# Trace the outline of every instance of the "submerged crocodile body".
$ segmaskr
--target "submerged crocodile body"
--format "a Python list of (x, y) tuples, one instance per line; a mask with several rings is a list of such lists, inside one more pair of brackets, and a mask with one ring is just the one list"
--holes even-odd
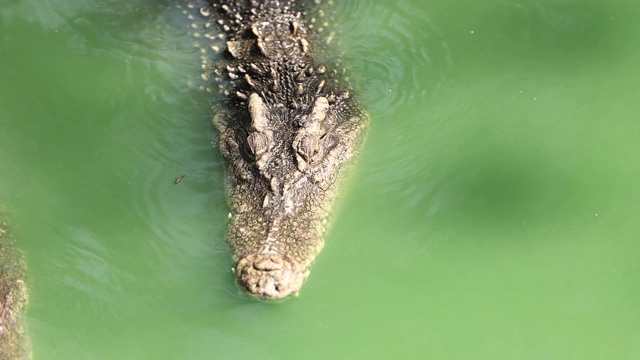
[(8, 230), (7, 226), (2, 220), (2, 211), (0, 208), (0, 359), (32, 359), (29, 342), (27, 338), (22, 320), (22, 313), (28, 301), (27, 287), (24, 280), (25, 274), (25, 263), (21, 252), (15, 247), (14, 240)]
[(220, 53), (221, 62), (213, 66), (212, 73), (223, 96), (219, 106), (214, 107), (214, 123), (218, 131), (217, 145), (227, 165), (228, 188), (231, 210), (227, 239), (237, 263), (235, 269), (238, 285), (251, 295), (264, 299), (277, 299), (296, 294), (309, 274), (309, 267), (322, 247), (327, 215), (336, 193), (336, 184), (344, 167), (354, 158), (360, 148), (368, 117), (353, 98), (344, 77), (339, 76), (335, 64), (317, 64), (315, 55), (320, 45), (325, 46), (331, 38), (323, 35), (319, 19), (310, 17), (309, 9), (321, 16), (322, 10), (316, 9), (321, 1), (263, 0), (210, 1), (199, 11), (206, 18), (205, 29), (213, 29), (207, 35), (213, 42), (211, 47)]

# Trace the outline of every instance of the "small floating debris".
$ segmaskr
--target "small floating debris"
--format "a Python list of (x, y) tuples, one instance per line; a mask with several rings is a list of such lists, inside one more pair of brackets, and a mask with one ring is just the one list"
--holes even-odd
[(174, 182), (174, 184), (177, 184), (183, 180), (186, 176), (187, 175), (182, 175), (178, 177)]

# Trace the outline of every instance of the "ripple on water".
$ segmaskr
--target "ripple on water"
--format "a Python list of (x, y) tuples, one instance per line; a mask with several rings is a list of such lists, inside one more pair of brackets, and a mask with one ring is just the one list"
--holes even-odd
[[(226, 218), (214, 212), (225, 210), (213, 208), (214, 204), (222, 204), (224, 200), (224, 187), (221, 164), (216, 158), (210, 139), (212, 129), (209, 112), (201, 108), (207, 103), (202, 101), (199, 105), (177, 104), (169, 106), (161, 106), (151, 114), (145, 109), (139, 109), (140, 118), (134, 122), (135, 131), (128, 134), (130, 147), (135, 163), (131, 178), (130, 189), (136, 214), (149, 224), (155, 235), (167, 242), (172, 242), (189, 234), (193, 235), (193, 221), (197, 219), (212, 224), (213, 217)], [(176, 179), (183, 174), (184, 178), (176, 185)]]
[[(94, 43), (87, 45), (87, 53), (117, 60), (123, 66), (114, 71), (115, 76), (123, 76), (119, 85), (120, 92), (110, 100), (113, 105), (113, 111), (102, 135), (103, 141), (111, 147), (110, 159), (119, 163), (112, 167), (126, 178), (130, 215), (135, 221), (123, 236), (130, 239), (130, 243), (123, 246), (140, 253), (140, 262), (153, 269), (151, 276), (165, 279), (169, 284), (173, 281), (179, 286), (186, 285), (196, 266), (202, 274), (212, 275), (207, 267), (219, 257), (226, 259), (227, 255), (222, 238), (226, 224), (225, 200), (223, 171), (211, 145), (212, 124), (208, 96), (189, 87), (189, 83), (200, 77), (199, 53), (188, 30), (190, 21), (175, 7), (145, 1), (136, 6), (106, 3), (96, 11), (103, 32), (91, 28), (94, 19), (78, 23), (85, 27), (77, 35), (92, 38)], [(186, 175), (178, 185), (174, 181), (181, 175)], [(210, 283), (202, 281), (202, 287)]]
[[(412, 5), (409, 1), (385, 2), (353, 1), (337, 3), (337, 34), (344, 34), (343, 38), (344, 58), (350, 69), (349, 73), (356, 77), (357, 88), (363, 95), (365, 104), (374, 116), (390, 115), (409, 104), (421, 101), (433, 92), (437, 86), (444, 78), (444, 72), (451, 60), (449, 50), (445, 40), (435, 24), (424, 12)], [(418, 29), (415, 24), (423, 24)]]
[[(448, 76), (453, 60), (446, 38), (427, 14), (410, 1), (382, 2), (353, 1), (339, 3), (341, 17), (338, 22), (345, 25), (339, 27), (349, 43), (344, 55), (358, 77), (357, 88), (361, 89), (364, 101), (372, 116), (370, 140), (375, 137), (377, 142), (368, 141), (364, 152), (376, 159), (372, 167), (364, 168), (363, 180), (379, 194), (390, 194), (402, 200), (407, 207), (414, 207), (438, 193), (439, 180), (429, 176), (448, 153), (436, 149), (446, 147), (451, 135), (441, 133), (448, 128), (443, 123), (463, 118), (462, 114), (467, 110), (470, 103), (455, 92), (456, 82)], [(425, 181), (414, 181), (426, 177)]]

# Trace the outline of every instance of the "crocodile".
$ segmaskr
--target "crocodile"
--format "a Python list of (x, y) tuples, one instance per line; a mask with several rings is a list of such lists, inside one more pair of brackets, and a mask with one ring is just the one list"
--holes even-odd
[(31, 359), (32, 357), (29, 341), (26, 334), (22, 318), (22, 314), (28, 302), (28, 294), (25, 282), (25, 262), (22, 253), (16, 248), (14, 239), (10, 232), (6, 223), (1, 221), (2, 210), (0, 208), (0, 359)]
[(324, 29), (320, 18), (324, 13), (320, 0), (299, 1), (287, 0), (209, 0), (198, 10), (204, 20), (202, 28), (207, 38), (212, 39), (209, 47), (218, 53), (218, 62), (207, 68), (222, 95), (214, 108), (213, 122), (218, 132), (214, 142), (226, 164), (228, 198), (230, 203), (229, 225), (226, 237), (236, 263), (233, 269), (237, 284), (248, 294), (263, 300), (281, 299), (298, 293), (310, 272), (310, 266), (323, 246), (329, 212), (347, 165), (352, 163), (362, 146), (368, 116), (353, 95), (353, 89), (336, 62), (316, 63), (318, 52), (326, 48), (333, 36)]

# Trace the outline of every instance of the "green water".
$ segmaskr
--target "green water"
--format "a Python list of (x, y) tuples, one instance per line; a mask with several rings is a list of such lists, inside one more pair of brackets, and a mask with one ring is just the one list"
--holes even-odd
[(640, 3), (629, 1), (528, 0), (518, 1), (357, 1), (339, 5), (341, 34), (348, 52), (344, 55), (372, 117), (367, 143), (324, 248), (300, 297), (273, 305), (245, 299), (235, 288), (223, 239), (227, 214), (222, 163), (211, 147), (210, 96), (196, 90), (200, 60), (188, 30), (189, 21), (167, 1), (123, 1), (3, 0), (0, 7), (0, 198), (9, 212), (14, 235), (27, 255), (32, 299), (27, 318), (35, 359), (372, 359), (635, 359), (640, 351), (640, 231), (635, 224), (640, 214), (640, 134), (639, 115)]

